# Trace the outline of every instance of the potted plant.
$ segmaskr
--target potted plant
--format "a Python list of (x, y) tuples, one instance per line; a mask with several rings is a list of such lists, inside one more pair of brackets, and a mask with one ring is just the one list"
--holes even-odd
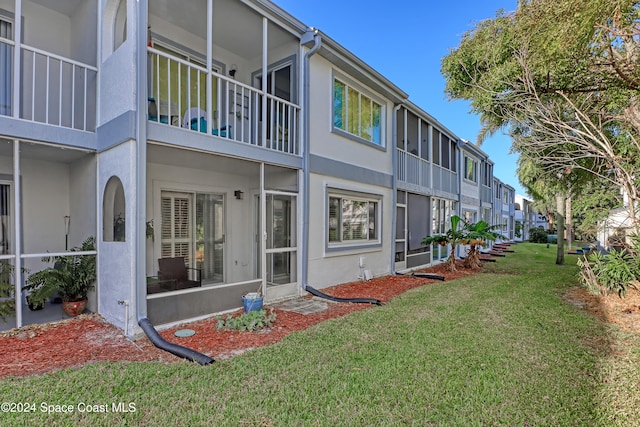
[(0, 263), (0, 320), (5, 321), (7, 317), (13, 317), (15, 314), (15, 286), (13, 282), (13, 277), (14, 267), (8, 260), (2, 260)]
[[(29, 299), (33, 304), (43, 303), (49, 298), (57, 293), (62, 299), (63, 310), (70, 316), (75, 316), (83, 312), (86, 307), (88, 292), (94, 288), (96, 277), (96, 255), (66, 255), (64, 256), (54, 256), (41, 258), (43, 262), (53, 262), (53, 266), (37, 272), (28, 277), (27, 284), (23, 289), (30, 291)], [(78, 247), (74, 247), (70, 251), (90, 251), (95, 250), (95, 237), (89, 237)]]

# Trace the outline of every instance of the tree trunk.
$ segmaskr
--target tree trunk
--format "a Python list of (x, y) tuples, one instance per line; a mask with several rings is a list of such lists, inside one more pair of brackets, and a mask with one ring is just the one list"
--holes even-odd
[(564, 215), (565, 205), (565, 201), (563, 196), (561, 193), (557, 193), (556, 198), (556, 203), (557, 215), (555, 219), (557, 228), (557, 251), (556, 264), (560, 265), (564, 265), (564, 237), (565, 219)]
[(573, 233), (572, 226), (572, 199), (570, 194), (566, 200), (566, 231), (567, 247), (568, 251), (572, 251), (572, 231)]
[(457, 270), (456, 266), (455, 253), (456, 245), (452, 244), (451, 243), (451, 248), (450, 255), (448, 261), (448, 267), (449, 271), (454, 272), (458, 271)]

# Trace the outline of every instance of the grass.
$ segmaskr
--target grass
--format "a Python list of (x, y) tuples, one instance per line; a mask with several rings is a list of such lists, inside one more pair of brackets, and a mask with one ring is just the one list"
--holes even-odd
[[(94, 364), (83, 368), (34, 377), (0, 380), (0, 393), (4, 400), (36, 403), (36, 413), (0, 413), (0, 425), (137, 425), (296, 426), (428, 425), (465, 426), (498, 425), (593, 426), (640, 425), (640, 340), (637, 334), (624, 333), (564, 301), (561, 295), (578, 282), (576, 266), (555, 266), (555, 246), (519, 244), (516, 253), (485, 266), (484, 272), (474, 277), (429, 285), (407, 292), (386, 305), (325, 322), (300, 333), (294, 333), (278, 344), (260, 348), (235, 358), (204, 367), (186, 363), (171, 364), (143, 363)], [(41, 412), (41, 403), (73, 405), (74, 414), (48, 414)], [(80, 404), (106, 405), (107, 413), (78, 413)], [(114, 412), (111, 404), (134, 403), (135, 412)]]

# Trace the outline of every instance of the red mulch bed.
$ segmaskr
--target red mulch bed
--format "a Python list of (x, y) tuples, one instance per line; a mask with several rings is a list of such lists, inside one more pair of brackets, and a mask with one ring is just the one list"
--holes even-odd
[[(123, 336), (121, 331), (103, 320), (100, 316), (90, 314), (59, 322), (40, 325), (33, 325), (0, 333), (0, 378), (11, 376), (25, 376), (45, 373), (67, 368), (80, 367), (86, 364), (105, 361), (158, 361), (168, 363), (184, 362), (183, 359), (154, 347), (146, 337), (132, 341)], [(232, 357), (254, 348), (278, 342), (292, 332), (305, 329), (325, 320), (372, 307), (368, 304), (330, 303), (327, 310), (311, 315), (305, 315), (276, 309), (277, 319), (272, 328), (256, 332), (221, 331), (216, 328), (217, 320), (212, 318), (161, 331), (161, 335), (167, 340), (196, 350), (219, 360)], [(438, 281), (431, 279), (402, 276), (388, 276), (366, 281), (353, 282), (321, 290), (335, 297), (359, 297), (374, 298), (387, 302), (410, 289)], [(480, 271), (458, 268), (458, 272), (448, 272), (443, 264), (420, 271), (443, 275), (447, 281), (476, 274)], [(578, 288), (570, 297), (570, 302), (588, 300), (592, 296)], [(174, 331), (185, 328), (191, 329), (197, 332), (193, 336), (185, 338), (174, 337)], [(638, 315), (640, 324), (640, 292), (638, 298), (628, 310)], [(596, 310), (606, 298), (596, 299), (584, 308)]]

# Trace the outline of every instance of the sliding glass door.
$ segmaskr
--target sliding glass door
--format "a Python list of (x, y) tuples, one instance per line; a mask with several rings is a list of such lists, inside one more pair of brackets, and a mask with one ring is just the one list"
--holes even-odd
[(187, 266), (200, 270), (203, 285), (208, 284), (222, 283), (224, 278), (225, 214), (223, 195), (217, 194), (162, 191), (161, 200), (162, 230), (161, 257), (184, 257)]

